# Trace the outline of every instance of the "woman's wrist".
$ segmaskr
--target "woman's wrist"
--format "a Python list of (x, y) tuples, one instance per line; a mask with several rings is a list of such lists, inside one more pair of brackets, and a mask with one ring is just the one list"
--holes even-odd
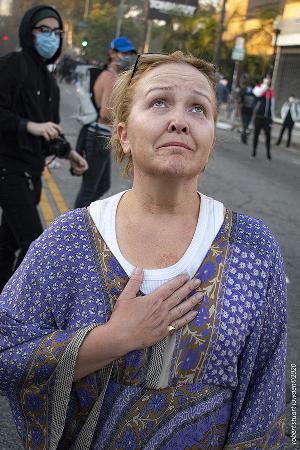
[(92, 329), (86, 336), (81, 345), (77, 359), (74, 374), (74, 382), (97, 371), (126, 354), (126, 346), (118, 336), (117, 331), (109, 322), (103, 325), (99, 325)]
[(105, 330), (107, 341), (111, 348), (114, 355), (114, 359), (118, 359), (133, 350), (130, 346), (129, 340), (121, 331), (119, 327), (117, 327), (115, 323), (111, 321), (109, 321), (105, 324), (106, 330)]

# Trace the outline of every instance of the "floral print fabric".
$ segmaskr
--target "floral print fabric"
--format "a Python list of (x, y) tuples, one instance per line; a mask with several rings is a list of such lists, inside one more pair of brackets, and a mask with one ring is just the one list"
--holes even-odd
[[(259, 220), (227, 211), (223, 225), (195, 276), (201, 279), (205, 297), (193, 322), (177, 332), (168, 385), (166, 389), (148, 389), (146, 382), (152, 350), (132, 352), (114, 363), (101, 410), (94, 426), (95, 431), (89, 448), (96, 449), (229, 449), (284, 449), (284, 435), (286, 332), (286, 296), (285, 277), (279, 247), (266, 226)], [(58, 408), (54, 408), (53, 387), (59, 383), (61, 361), (80, 330), (103, 324), (108, 320), (114, 303), (129, 279), (93, 225), (86, 209), (79, 209), (65, 214), (56, 220), (31, 247), (25, 259), (2, 293), (0, 301), (0, 386), (9, 398), (18, 430), (26, 448), (49, 449)], [(65, 403), (62, 434), (58, 448), (72, 448), (102, 389), (99, 374), (94, 374), (71, 385)]]

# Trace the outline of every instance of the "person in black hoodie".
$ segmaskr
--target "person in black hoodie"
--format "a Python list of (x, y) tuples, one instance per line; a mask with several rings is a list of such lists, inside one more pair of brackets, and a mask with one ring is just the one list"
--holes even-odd
[(63, 37), (63, 23), (60, 15), (53, 7), (43, 5), (33, 7), (26, 12), (20, 24), (19, 36), (21, 51), (8, 54), (0, 59), (0, 205), (2, 209), (2, 215), (0, 227), (0, 292), (24, 257), (30, 245), (43, 231), (37, 208), (41, 193), (41, 177), (47, 155), (52, 154), (70, 159), (72, 170), (75, 175), (80, 175), (88, 168), (85, 159), (72, 149), (62, 134), (59, 115), (59, 89), (53, 76), (47, 69), (47, 65), (53, 63), (61, 54)]

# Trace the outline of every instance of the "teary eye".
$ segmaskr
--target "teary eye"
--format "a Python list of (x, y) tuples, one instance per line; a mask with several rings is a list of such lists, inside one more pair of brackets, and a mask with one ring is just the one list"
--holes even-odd
[(159, 108), (165, 107), (166, 105), (166, 101), (162, 99), (155, 99), (154, 101), (153, 99), (152, 106)]
[(194, 105), (192, 108), (193, 111), (197, 113), (203, 113), (205, 112), (205, 108), (201, 105)]

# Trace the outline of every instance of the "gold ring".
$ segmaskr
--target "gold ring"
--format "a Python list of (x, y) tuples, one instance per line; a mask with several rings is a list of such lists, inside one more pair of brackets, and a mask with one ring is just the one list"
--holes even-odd
[(169, 334), (173, 334), (176, 329), (174, 326), (170, 325), (167, 327), (168, 331)]

